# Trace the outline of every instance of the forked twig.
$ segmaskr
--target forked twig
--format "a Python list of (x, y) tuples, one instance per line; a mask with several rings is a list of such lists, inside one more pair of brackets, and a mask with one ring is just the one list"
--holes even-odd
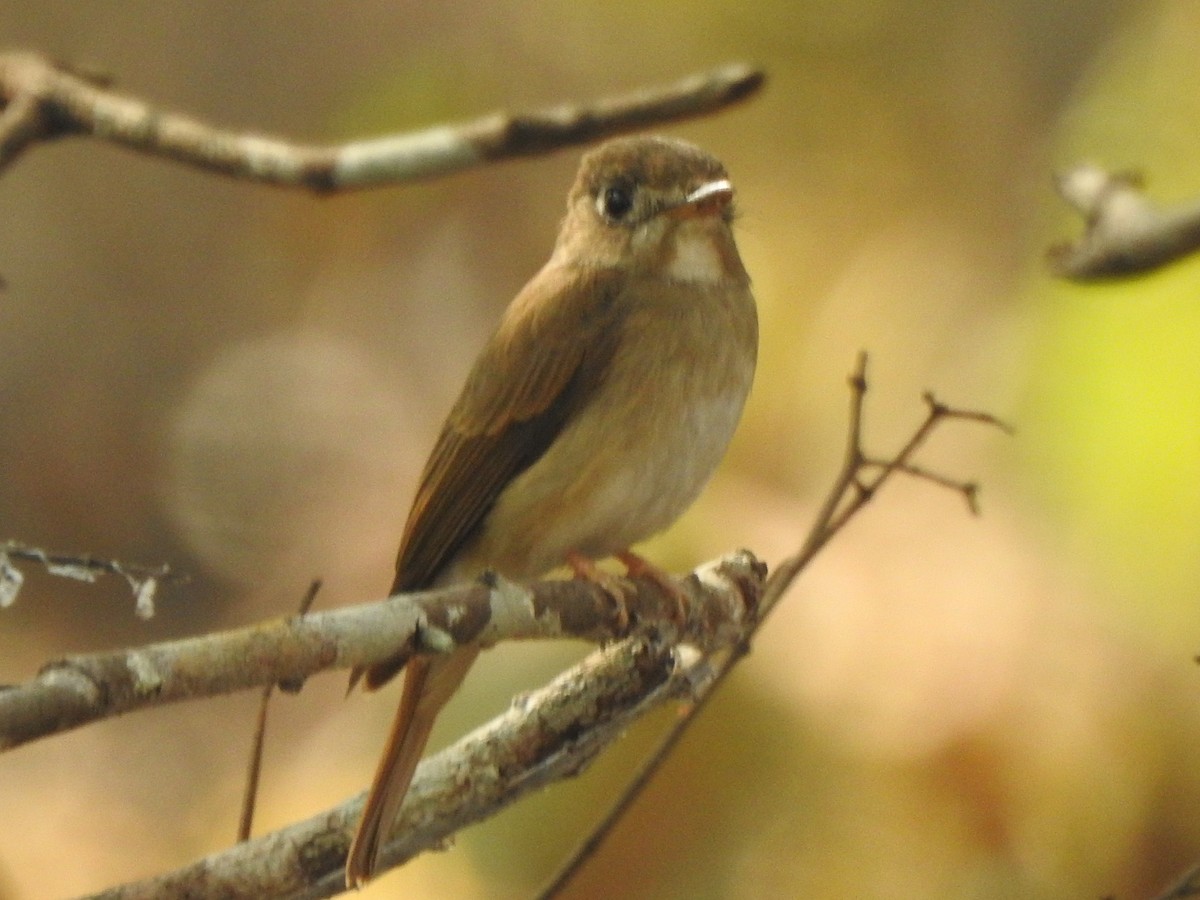
[(724, 656), (714, 662), (715, 676), (697, 690), (693, 701), (674, 723), (605, 815), (538, 894), (539, 900), (557, 897), (594, 854), (661, 767), (687, 730), (696, 720), (739, 661), (749, 652), (750, 641), (790, 586), (822, 548), (875, 496), (879, 489), (896, 474), (906, 474), (961, 493), (973, 512), (979, 487), (916, 467), (911, 460), (941, 422), (951, 419), (978, 422), (1011, 432), (1011, 428), (989, 413), (956, 409), (936, 400), (931, 393), (926, 393), (927, 415), (900, 449), (889, 459), (881, 461), (868, 457), (863, 449), (863, 405), (868, 386), (866, 378), (867, 355), (861, 352), (849, 381), (851, 390), (848, 433), (842, 466), (817, 515), (813, 525), (799, 551), (779, 564), (767, 579), (754, 622), (749, 623), (746, 639), (729, 649)]

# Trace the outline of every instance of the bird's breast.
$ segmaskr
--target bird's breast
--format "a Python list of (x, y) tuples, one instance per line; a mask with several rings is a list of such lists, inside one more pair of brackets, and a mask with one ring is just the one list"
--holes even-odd
[(718, 464), (734, 432), (753, 379), (758, 339), (753, 299), (744, 283), (731, 281), (705, 284), (654, 281), (641, 286), (621, 324), (621, 340), (601, 384), (539, 459), (503, 490), (469, 553), (476, 565), (493, 567), (512, 577), (532, 577), (560, 564), (570, 550), (600, 559), (649, 537), (670, 525), (694, 500)]

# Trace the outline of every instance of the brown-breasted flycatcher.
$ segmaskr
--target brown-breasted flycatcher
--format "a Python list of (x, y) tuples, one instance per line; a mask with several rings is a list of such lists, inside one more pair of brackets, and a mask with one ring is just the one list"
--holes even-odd
[[(731, 232), (733, 190), (721, 162), (691, 144), (658, 136), (612, 139), (583, 157), (552, 256), (513, 301), (473, 367), (426, 464), (400, 545), (392, 594), (465, 580), (489, 568), (511, 579), (533, 578), (565, 562), (619, 556), (630, 565), (641, 563), (627, 548), (667, 527), (693, 502), (727, 449), (751, 385), (757, 356), (757, 314), (748, 279)], [(346, 884), (357, 887), (375, 875), (383, 842), (398, 813), (438, 713), (458, 687), (479, 651), (466, 646), (443, 655), (416, 656), (407, 663), (402, 698), (347, 859)], [(365, 671), (367, 688), (377, 687), (395, 675), (398, 666), (385, 663)]]

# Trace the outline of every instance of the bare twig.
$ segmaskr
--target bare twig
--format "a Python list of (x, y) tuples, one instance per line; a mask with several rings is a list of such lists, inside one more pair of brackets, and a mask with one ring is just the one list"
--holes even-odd
[[(926, 481), (937, 486), (962, 495), (970, 513), (975, 516), (980, 514), (978, 499), (980, 487), (977, 482), (964, 480), (945, 475), (914, 464), (908, 464), (896, 468), (897, 472), (907, 475), (917, 480)], [(889, 466), (887, 461), (871, 459), (865, 459), (863, 465), (881, 469)]]
[[(327, 668), (374, 665), (385, 660), (401, 660), (415, 652), (445, 652), (463, 644), (491, 645), (502, 639), (573, 638), (594, 642), (624, 636), (616, 624), (613, 603), (598, 585), (578, 580), (547, 580), (524, 586), (493, 577), (487, 581), (280, 620), (229, 631), (109, 653), (73, 657), (48, 664), (32, 681), (0, 691), (0, 751), (100, 719), (145, 708), (281, 682), (293, 684)], [(675, 601), (648, 579), (633, 580), (627, 603), (632, 626), (660, 624), (684, 640), (706, 647), (732, 640), (751, 611), (742, 607), (745, 584), (731, 590), (727, 578), (711, 578), (713, 571), (760, 572), (750, 553), (743, 551), (701, 567), (679, 584), (694, 605), (687, 623), (674, 623)]]
[(1136, 275), (1155, 270), (1195, 252), (1200, 246), (1200, 203), (1195, 202), (1169, 210), (1159, 209), (1143, 194), (1141, 177), (1134, 173), (1110, 173), (1094, 165), (1081, 165), (1059, 176), (1056, 183), (1060, 195), (1085, 218), (1085, 233), (1076, 243), (1065, 242), (1051, 248), (1049, 258), (1052, 269), (1061, 276), (1078, 282)]
[[(866, 353), (860, 355), (851, 380), (850, 426), (842, 467), (815, 520), (814, 525), (800, 550), (777, 566), (768, 580), (759, 614), (765, 617), (819, 550), (852, 519), (893, 475), (913, 469), (912, 458), (942, 421), (959, 420), (984, 424), (1011, 433), (1012, 428), (989, 413), (953, 408), (937, 400), (928, 392), (922, 396), (927, 406), (926, 416), (902, 447), (886, 462), (873, 461), (866, 456), (862, 448), (863, 401), (867, 390), (866, 371)], [(977, 488), (972, 483), (943, 479), (941, 485), (962, 493), (969, 507)], [(864, 472), (869, 468), (875, 472), (869, 478)]]
[(42, 549), (8, 541), (0, 545), (0, 608), (12, 605), (23, 582), (22, 574), (10, 564), (12, 560), (39, 563), (51, 575), (87, 582), (94, 582), (99, 575), (106, 574), (125, 578), (137, 600), (136, 613), (143, 618), (153, 617), (155, 592), (162, 582), (187, 580), (185, 576), (173, 572), (168, 564), (155, 567), (127, 563), (85, 555), (46, 552)]
[(873, 461), (865, 455), (862, 445), (863, 403), (867, 389), (866, 372), (867, 356), (862, 353), (850, 378), (851, 396), (849, 426), (842, 467), (824, 501), (809, 533), (798, 553), (784, 560), (767, 580), (755, 621), (749, 622), (745, 637), (714, 663), (714, 676), (694, 696), (686, 711), (674, 723), (618, 799), (537, 896), (542, 900), (558, 897), (602, 843), (663, 764), (688, 728), (693, 724), (739, 661), (749, 652), (750, 640), (787, 590), (816, 554), (873, 498), (879, 489), (895, 474), (912, 474), (963, 494), (969, 506), (974, 509), (976, 486), (921, 470), (910, 461), (940, 423), (948, 419), (960, 419), (1010, 429), (988, 413), (955, 409), (936, 400), (930, 393), (923, 396), (928, 408), (925, 418), (898, 452), (886, 461)]
[(483, 118), (333, 146), (297, 144), (274, 138), (228, 131), (186, 116), (161, 110), (131, 96), (120, 94), (33, 53), (0, 54), (0, 170), (38, 141), (73, 134), (86, 134), (207, 170), (274, 185), (305, 188), (320, 193), (368, 187), (434, 177), (500, 159), (536, 155), (652, 126), (709, 114), (755, 94), (765, 80), (762, 71), (742, 64), (731, 64), (663, 86), (596, 100), (590, 104), (565, 105), (519, 114), (498, 112)]
[[(252, 832), (253, 818), (261, 771), (261, 764), (263, 756), (268, 707), (275, 687), (274, 682), (264, 687), (261, 695), (247, 773), (246, 785), (237, 835), (237, 840), (241, 842), (248, 840)], [(318, 579), (312, 582), (301, 601), (298, 612), (301, 618), (307, 615), (321, 587), (322, 582)]]

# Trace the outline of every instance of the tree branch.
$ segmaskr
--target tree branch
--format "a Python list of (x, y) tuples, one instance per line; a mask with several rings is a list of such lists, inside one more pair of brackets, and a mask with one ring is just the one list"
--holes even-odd
[(68, 135), (88, 134), (146, 153), (239, 178), (324, 193), (430, 178), (501, 159), (537, 155), (615, 135), (715, 112), (756, 94), (764, 82), (763, 71), (741, 64), (731, 64), (666, 85), (599, 99), (589, 104), (562, 105), (516, 115), (498, 112), (483, 118), (338, 145), (310, 145), (225, 130), (184, 115), (158, 109), (140, 100), (111, 90), (97, 77), (79, 74), (32, 53), (0, 53), (0, 171), (35, 143)]
[[(579, 580), (548, 580), (525, 586), (492, 576), (484, 581), (297, 617), (273, 620), (238, 629), (120, 651), (67, 658), (49, 664), (30, 682), (0, 690), (0, 751), (97, 720), (178, 701), (209, 697), (273, 683), (296, 685), (321, 670), (406, 660), (413, 652), (447, 652), (462, 644), (489, 646), (503, 640), (538, 638), (575, 638), (593, 642), (619, 638), (617, 607), (598, 585)], [(765, 574), (747, 551), (741, 551), (697, 569), (679, 584), (692, 603), (686, 623), (675, 623), (676, 605), (651, 579), (631, 580), (626, 631), (651, 625), (671, 630), (677, 638), (706, 648), (729, 641), (747, 615), (744, 597), (755, 596)]]
[(1200, 249), (1200, 203), (1195, 202), (1169, 210), (1158, 209), (1143, 193), (1141, 177), (1134, 173), (1111, 173), (1091, 165), (1081, 165), (1059, 176), (1056, 183), (1059, 194), (1085, 218), (1085, 232), (1078, 241), (1058, 244), (1049, 250), (1049, 262), (1056, 275), (1076, 281), (1088, 281), (1137, 275), (1163, 267)]
[[(488, 817), (529, 792), (580, 772), (639, 717), (668, 700), (690, 695), (710, 674), (705, 655), (677, 648), (678, 635), (666, 628), (642, 632), (595, 652), (546, 687), (521, 698), (508, 711), (440, 753), (422, 762), (384, 855), (384, 865), (393, 866), (441, 844), (459, 829)], [(361, 794), (310, 819), (219, 852), (171, 873), (95, 894), (106, 900), (189, 896), (318, 898), (344, 891), (343, 864), (365, 794)], [(741, 552), (693, 573), (705, 592), (714, 592), (733, 602), (729, 609), (755, 610), (765, 570), (749, 553)], [(665, 611), (672, 599), (661, 595), (656, 601)], [(639, 579), (637, 587), (657, 590)]]

